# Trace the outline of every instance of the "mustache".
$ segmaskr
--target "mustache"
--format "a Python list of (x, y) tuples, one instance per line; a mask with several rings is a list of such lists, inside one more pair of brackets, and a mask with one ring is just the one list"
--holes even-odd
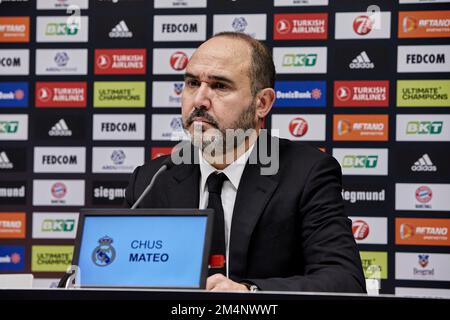
[(186, 121), (186, 127), (188, 127), (193, 123), (195, 118), (199, 117), (203, 118), (208, 122), (214, 127), (218, 129), (219, 128), (219, 124), (218, 123), (205, 109), (201, 108), (197, 109), (197, 107), (189, 116), (187, 120)]

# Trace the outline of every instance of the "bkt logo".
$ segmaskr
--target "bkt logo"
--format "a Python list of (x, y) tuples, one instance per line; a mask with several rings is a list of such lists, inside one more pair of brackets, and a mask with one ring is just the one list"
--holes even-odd
[(325, 107), (326, 103), (326, 81), (277, 81), (275, 84), (276, 98), (274, 107)]
[(376, 168), (377, 166), (378, 160), (378, 156), (374, 155), (348, 155), (344, 157), (343, 162), (343, 168)]
[(296, 67), (305, 66), (315, 66), (317, 61), (317, 54), (287, 54), (283, 56), (283, 60), (282, 64), (284, 67), (288, 67), (292, 66)]
[(19, 122), (17, 121), (0, 121), (0, 133), (4, 133), (11, 134), (17, 133), (19, 125)]
[(410, 135), (412, 134), (427, 135), (434, 135), (441, 134), (442, 132), (443, 125), (443, 121), (408, 121), (406, 129), (406, 133)]
[(76, 223), (75, 219), (47, 219), (42, 222), (42, 226), (41, 228), (42, 232), (73, 232), (75, 228)]
[(48, 25), (47, 23), (45, 34), (48, 35), (75, 35), (78, 33), (79, 29), (79, 25), (75, 24), (59, 23), (49, 23)]
[(0, 107), (26, 107), (28, 103), (28, 83), (24, 82), (0, 82)]

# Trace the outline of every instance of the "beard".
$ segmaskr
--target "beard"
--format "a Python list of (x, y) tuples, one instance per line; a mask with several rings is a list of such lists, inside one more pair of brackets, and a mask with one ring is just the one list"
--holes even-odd
[[(189, 129), (191, 125), (194, 125), (194, 130), (191, 136), (191, 141), (193, 145), (199, 148), (203, 153), (207, 153), (214, 157), (225, 154), (241, 146), (245, 141), (248, 134), (248, 130), (255, 130), (256, 126), (256, 122), (255, 118), (256, 112), (256, 99), (253, 99), (252, 103), (246, 108), (230, 126), (226, 127), (223, 126), (203, 108), (196, 108), (183, 123), (183, 126), (185, 130)], [(207, 121), (212, 128), (207, 128), (199, 122), (193, 120), (198, 117), (201, 117)]]

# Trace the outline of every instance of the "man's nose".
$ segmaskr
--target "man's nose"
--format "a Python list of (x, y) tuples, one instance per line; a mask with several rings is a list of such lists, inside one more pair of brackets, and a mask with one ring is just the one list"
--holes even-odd
[(201, 84), (196, 92), (194, 102), (196, 107), (201, 107), (208, 109), (211, 107), (211, 98), (210, 96), (211, 92), (209, 87), (207, 83), (201, 83)]

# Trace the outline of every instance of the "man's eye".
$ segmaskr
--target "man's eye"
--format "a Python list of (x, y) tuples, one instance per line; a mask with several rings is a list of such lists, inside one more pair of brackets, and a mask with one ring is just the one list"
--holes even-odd
[(215, 83), (213, 86), (213, 88), (218, 89), (226, 89), (227, 87), (225, 84), (221, 83)]
[(195, 80), (186, 80), (186, 82), (187, 86), (191, 87), (195, 87), (199, 85), (199, 82)]

